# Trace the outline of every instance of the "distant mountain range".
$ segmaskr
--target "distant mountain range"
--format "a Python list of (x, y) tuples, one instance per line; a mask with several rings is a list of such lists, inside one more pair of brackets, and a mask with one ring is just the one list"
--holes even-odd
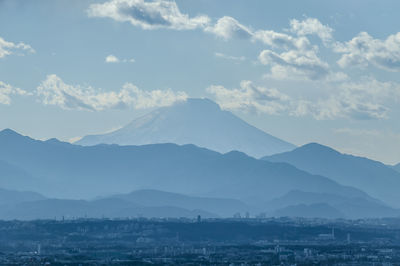
[(351, 155), (343, 154), (331, 148), (315, 143), (311, 143), (298, 148), (292, 151), (265, 157), (262, 159), (272, 162), (283, 162), (288, 163), (300, 169), (310, 173), (327, 177), (343, 185), (355, 187), (360, 189), (366, 192), (373, 197), (380, 199), (394, 207), (400, 208), (400, 173), (382, 163), (368, 159)]
[(0, 209), (4, 207), (4, 205), (14, 205), (19, 203), (26, 202), (42, 200), (46, 199), (44, 196), (38, 193), (27, 191), (15, 191), (11, 190), (3, 189), (0, 188)]
[[(223, 154), (193, 145), (159, 144), (136, 146), (107, 145), (83, 146), (70, 144), (53, 139), (46, 141), (35, 140), (8, 129), (0, 132), (0, 184), (10, 189), (19, 189), (24, 183), (24, 189), (42, 193), (46, 197), (36, 194), (17, 194), (13, 196), (3, 191), (5, 202), (0, 209), (0, 219), (27, 219), (64, 217), (127, 217), (131, 216), (156, 217), (195, 217), (199, 214), (205, 217), (230, 217), (236, 212), (267, 213), (271, 215), (297, 216), (303, 212), (305, 216), (317, 215), (321, 208), (326, 208), (320, 214), (325, 217), (361, 218), (368, 217), (399, 216), (398, 211), (389, 207), (357, 188), (342, 185), (321, 175), (310, 174), (287, 163), (259, 160), (236, 151)], [(321, 152), (319, 156), (322, 164), (325, 152)], [(329, 149), (319, 145), (311, 144), (322, 150)], [(102, 195), (110, 195), (96, 199), (92, 199)], [(391, 172), (398, 173), (389, 168)]]
[(124, 127), (113, 132), (100, 135), (91, 135), (84, 137), (75, 144), (82, 145), (112, 144), (127, 145), (139, 145), (163, 143), (173, 143), (181, 145), (188, 144), (192, 144), (219, 152), (224, 153), (236, 150), (257, 158), (267, 155), (288, 151), (294, 149), (294, 145), (270, 135), (259, 129), (255, 128), (231, 113), (220, 109), (218, 105), (212, 101), (207, 99), (189, 99), (184, 102), (179, 102), (172, 106), (160, 108), (133, 121)]
[(231, 217), (234, 213), (247, 211), (250, 208), (245, 204), (237, 200), (213, 198), (209, 198), (193, 197), (185, 195), (154, 190), (141, 190), (132, 192), (128, 194), (120, 194), (93, 200), (74, 200), (47, 198), (37, 193), (31, 192), (24, 192), (0, 189), (0, 219), (21, 219), (21, 220), (65, 218), (98, 218), (105, 217), (109, 218), (134, 217), (159, 218), (195, 218), (199, 215), (204, 218), (219, 217)]
[(258, 207), (248, 205), (238, 200), (230, 199), (195, 197), (186, 195), (155, 190), (140, 190), (125, 194), (118, 194), (93, 200), (75, 200), (47, 198), (37, 193), (15, 191), (0, 189), (0, 219), (10, 220), (15, 219), (25, 220), (40, 219), (103, 218), (101, 217), (114, 218), (141, 217), (152, 218), (195, 218), (199, 215), (204, 218), (232, 217), (236, 213), (244, 214), (248, 212), (255, 214), (264, 212), (269, 216), (275, 216), (335, 218), (352, 218), (350, 219), (377, 217), (388, 217), (399, 216), (400, 211), (385, 206), (378, 202), (360, 198), (348, 198), (335, 195), (297, 191), (291, 191), (282, 197), (271, 201)]
[(215, 198), (201, 197), (196, 197), (180, 194), (155, 190), (140, 190), (125, 194), (121, 194), (108, 197), (119, 199), (148, 207), (171, 206), (177, 207), (190, 210), (202, 210), (219, 215), (223, 217), (232, 217), (236, 212), (242, 213), (253, 210), (254, 208), (236, 199)]
[[(357, 219), (358, 218), (385, 217), (391, 217), (400, 216), (400, 210), (392, 208), (378, 201), (364, 198), (349, 198), (344, 196), (340, 196), (332, 194), (306, 192), (300, 191), (291, 191), (283, 196), (263, 204), (265, 210), (270, 210), (269, 214), (273, 216), (299, 216), (308, 217), (337, 218)], [(307, 216), (299, 215), (304, 208), (308, 210), (303, 214)], [(325, 211), (321, 211), (322, 206), (326, 207)]]
[(0, 134), (0, 160), (5, 161), (24, 170), (40, 181), (42, 187), (39, 191), (48, 196), (60, 198), (89, 198), (104, 194), (128, 192), (134, 190), (148, 188), (186, 194), (238, 199), (258, 202), (262, 200), (266, 201), (283, 195), (291, 190), (297, 189), (308, 192), (319, 192), (350, 196), (369, 197), (366, 193), (354, 188), (342, 186), (327, 178), (307, 173), (285, 163), (274, 163), (255, 159), (239, 152), (233, 152), (222, 154), (192, 145), (160, 144), (137, 146), (100, 145), (87, 147), (56, 141), (40, 141), (22, 136), (11, 130), (2, 130)]

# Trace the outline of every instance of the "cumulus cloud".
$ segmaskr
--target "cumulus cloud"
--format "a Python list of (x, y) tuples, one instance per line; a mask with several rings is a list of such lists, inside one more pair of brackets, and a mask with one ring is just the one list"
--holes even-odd
[(272, 114), (276, 114), (280, 113), (286, 109), (288, 100), (289, 102), (289, 97), (286, 95), (273, 88), (268, 88), (256, 86), (250, 81), (241, 81), (240, 88), (228, 89), (222, 86), (213, 85), (207, 88), (207, 92), (214, 95), (217, 102), (223, 109), (248, 111), (252, 112)]
[(333, 29), (327, 25), (323, 25), (318, 19), (314, 18), (308, 18), (302, 21), (301, 21), (294, 19), (293, 18), (290, 22), (291, 29), (290, 27), (291, 32), (292, 32), (300, 36), (311, 35), (316, 35), (322, 40), (324, 44), (327, 44), (333, 41), (332, 32), (333, 34)]
[(206, 16), (198, 16), (191, 18), (186, 14), (181, 13), (177, 5), (174, 1), (158, 0), (151, 1), (139, 0), (112, 0), (104, 3), (91, 4), (87, 12), (90, 17), (102, 17), (111, 18), (117, 21), (124, 22), (130, 22), (132, 25), (140, 27), (143, 29), (148, 30), (163, 28), (178, 30), (189, 30), (203, 27), (208, 24), (210, 19)]
[(285, 33), (281, 33), (270, 30), (260, 30), (254, 31), (248, 27), (240, 23), (235, 19), (228, 16), (224, 16), (217, 21), (214, 25), (211, 25), (205, 28), (203, 31), (211, 33), (225, 40), (228, 40), (234, 38), (242, 39), (246, 39), (254, 41), (259, 41), (274, 48), (297, 49), (308, 49), (311, 47), (309, 42), (307, 38), (302, 36), (296, 37), (289, 35)]
[(185, 92), (179, 91), (174, 93), (171, 89), (163, 90), (153, 90), (149, 91), (141, 90), (134, 85), (130, 83), (126, 83), (123, 87), (123, 89), (131, 92), (132, 96), (132, 104), (135, 109), (141, 109), (157, 107), (169, 106), (173, 104), (178, 101), (185, 101), (189, 97)]
[[(331, 82), (345, 81), (349, 78), (345, 73), (332, 71), (328, 63), (322, 60), (318, 54), (318, 46), (311, 43), (307, 36), (310, 35), (315, 35), (319, 37), (325, 45), (331, 48), (338, 46), (332, 37), (333, 29), (329, 26), (322, 24), (317, 18), (308, 18), (301, 20), (292, 19), (290, 22), (290, 30), (286, 33), (278, 32), (271, 30), (254, 30), (242, 24), (232, 17), (226, 16), (221, 18), (213, 25), (208, 26), (204, 30), (213, 34), (225, 40), (233, 38), (246, 39), (261, 42), (269, 47), (269, 49), (264, 49), (259, 55), (258, 59), (262, 64), (270, 67), (269, 72), (264, 77), (276, 79), (321, 80)], [(218, 57), (224, 57), (222, 54)]]
[(385, 119), (387, 116), (388, 108), (381, 104), (369, 101), (364, 101), (365, 99), (356, 95), (347, 93), (343, 91), (338, 93), (338, 95), (332, 95), (326, 99), (318, 99), (314, 101), (309, 101), (303, 100), (299, 101), (293, 110), (290, 114), (296, 116), (305, 116), (310, 115), (318, 120), (331, 120), (339, 118), (348, 118), (356, 120)]
[(341, 84), (341, 89), (345, 90), (358, 95), (363, 95), (368, 98), (372, 100), (382, 102), (386, 100), (390, 100), (396, 102), (400, 102), (400, 84), (395, 82), (385, 81), (380, 81), (372, 77), (364, 77), (358, 81), (354, 81), (346, 82)]
[(121, 59), (111, 54), (107, 56), (106, 55), (105, 62), (108, 63), (134, 63), (135, 61), (135, 59), (134, 58), (126, 59)]
[(334, 30), (330, 27), (321, 23), (317, 18), (307, 18), (303, 20), (292, 19), (290, 22), (289, 34), (278, 32), (271, 30), (254, 30), (242, 24), (232, 17), (225, 16), (221, 18), (213, 25), (206, 27), (204, 30), (213, 34), (226, 40), (233, 38), (247, 39), (254, 41), (259, 41), (269, 46), (271, 49), (264, 50), (260, 55), (259, 59), (264, 64), (273, 62), (275, 66), (280, 65), (271, 70), (271, 77), (276, 73), (280, 72), (280, 77), (283, 77), (283, 72), (291, 73), (297, 75), (305, 75), (308, 79), (333, 78), (338, 75), (327, 71), (329, 68), (328, 64), (319, 59), (317, 53), (318, 49), (318, 45), (312, 45), (307, 36), (312, 35), (318, 36), (326, 47), (332, 48), (334, 52), (343, 54), (337, 63), (343, 68), (350, 66), (364, 67), (371, 65), (390, 71), (400, 72), (400, 32), (389, 36), (384, 40), (375, 39), (366, 32), (362, 32), (349, 41), (343, 43), (335, 41), (332, 34)]
[(247, 27), (241, 24), (235, 19), (231, 17), (227, 16), (223, 16), (225, 17), (220, 18), (215, 25), (209, 26), (204, 29), (207, 32), (215, 34), (217, 36), (222, 38), (226, 40), (233, 38), (250, 39), (253, 35), (252, 31)]
[(336, 43), (334, 51), (343, 54), (337, 63), (343, 68), (350, 66), (366, 67), (370, 64), (382, 69), (399, 72), (400, 70), (400, 32), (390, 36), (385, 40), (375, 39), (366, 32), (362, 32), (349, 41), (344, 43)]
[(108, 55), (105, 59), (105, 62), (108, 63), (116, 63), (120, 62), (119, 58), (115, 57), (117, 56), (112, 55)]
[(166, 90), (159, 90), (147, 91), (141, 90), (132, 84), (126, 83), (120, 91), (111, 91), (106, 92), (100, 89), (95, 89), (91, 87), (86, 87), (69, 85), (65, 83), (57, 76), (53, 74), (48, 76), (37, 88), (37, 94), (45, 105), (53, 105), (58, 106), (64, 109), (77, 110), (99, 111), (107, 109), (111, 109), (131, 107), (137, 109), (165, 106), (171, 105), (177, 101), (184, 101), (187, 97), (186, 93), (182, 92), (174, 92), (170, 89)]
[(331, 92), (324, 96), (319, 96), (312, 99), (304, 99), (300, 97), (292, 97), (274, 88), (268, 88), (254, 85), (251, 81), (242, 81), (239, 88), (229, 89), (222, 86), (212, 85), (205, 90), (209, 93), (213, 94), (216, 101), (224, 109), (256, 112), (260, 114), (266, 114), (273, 115), (282, 114), (299, 117), (310, 116), (318, 120), (331, 120), (340, 118), (357, 120), (380, 119), (387, 119), (389, 109), (385, 104), (389, 98), (396, 101), (400, 101), (400, 85), (396, 83), (381, 82), (371, 78), (366, 78), (358, 82), (342, 82), (336, 87), (334, 92)]
[(306, 37), (294, 37), (290, 35), (283, 33), (276, 32), (271, 30), (259, 30), (254, 33), (252, 40), (260, 41), (265, 44), (273, 48), (286, 49), (286, 50), (293, 49), (303, 50), (314, 49), (311, 45), (309, 41)]
[(392, 101), (396, 103), (400, 102), (400, 84), (392, 82), (382, 82), (370, 77), (365, 77), (358, 81), (348, 81), (338, 84), (334, 91), (326, 98), (309, 101), (302, 100), (297, 102), (296, 107), (292, 112), (293, 115), (298, 116), (310, 115), (319, 120), (342, 118), (350, 118), (358, 120), (375, 119), (387, 119), (389, 110), (387, 106), (388, 102)]
[(11, 42), (7, 41), (0, 37), (0, 58), (2, 58), (12, 54), (23, 55), (26, 53), (34, 53), (35, 51), (31, 46), (22, 42), (16, 43)]
[(11, 98), (14, 95), (24, 95), (22, 96), (29, 95), (29, 93), (28, 92), (19, 88), (14, 87), (9, 84), (0, 81), (0, 104), (9, 105), (10, 105), (12, 101)]
[[(96, 17), (108, 17), (118, 21), (127, 21), (136, 26), (146, 29), (166, 28), (179, 30), (184, 29), (193, 29), (200, 28), (225, 40), (236, 38), (254, 41), (259, 41), (269, 46), (273, 49), (279, 49), (280, 53), (273, 50), (266, 50), (262, 51), (259, 57), (262, 64), (271, 66), (271, 71), (270, 76), (277, 78), (283, 78), (285, 73), (287, 77), (292, 76), (305, 76), (307, 79), (314, 80), (322, 79), (328, 77), (330, 73), (328, 64), (319, 59), (317, 55), (318, 48), (310, 43), (305, 35), (316, 34), (325, 42), (331, 40), (332, 29), (313, 18), (308, 18), (303, 21), (291, 20), (291, 31), (297, 35), (295, 37), (285, 33), (281, 33), (270, 30), (254, 30), (242, 24), (234, 18), (229, 16), (225, 16), (217, 20), (215, 24), (210, 24), (210, 19), (206, 16), (200, 16), (193, 18), (181, 13), (176, 3), (164, 0), (149, 1), (139, 0), (112, 0), (101, 4), (91, 4), (88, 11), (89, 16)], [(219, 53), (215, 56), (238, 61), (243, 59)], [(105, 62), (114, 63), (122, 61), (113, 55), (109, 55)]]
[(271, 50), (264, 50), (259, 54), (259, 59), (262, 64), (271, 66), (271, 76), (280, 79), (290, 77), (291, 75), (298, 76), (303, 76), (311, 80), (318, 80), (327, 77), (330, 72), (328, 64), (319, 59), (314, 50), (301, 51), (299, 50), (292, 50), (285, 52), (281, 53), (277, 53)]
[(264, 76), (276, 79), (297, 79), (320, 80), (332, 80), (343, 79), (345, 75), (332, 72), (328, 64), (319, 58), (318, 53), (318, 46), (312, 45), (306, 35), (317, 34), (325, 42), (332, 39), (331, 29), (321, 23), (316, 19), (309, 18), (303, 21), (291, 20), (291, 30), (296, 36), (284, 33), (277, 32), (270, 30), (259, 30), (252, 33), (251, 39), (254, 41), (260, 41), (271, 48), (263, 50), (259, 55), (259, 61), (264, 65), (270, 66), (270, 72)]

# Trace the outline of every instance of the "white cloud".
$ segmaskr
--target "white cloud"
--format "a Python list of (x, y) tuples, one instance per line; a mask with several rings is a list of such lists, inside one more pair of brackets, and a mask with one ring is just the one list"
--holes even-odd
[(224, 109), (233, 110), (240, 110), (260, 113), (275, 114), (280, 113), (286, 109), (288, 101), (290, 100), (288, 96), (273, 88), (268, 88), (256, 86), (250, 81), (241, 81), (240, 88), (234, 89), (228, 89), (222, 86), (212, 85), (206, 89), (207, 92), (214, 95), (218, 104)]
[(105, 62), (108, 63), (116, 63), (120, 62), (119, 58), (115, 57), (117, 56), (112, 55), (108, 55), (105, 59)]
[(260, 30), (254, 31), (248, 27), (240, 23), (235, 19), (228, 16), (224, 16), (218, 20), (216, 24), (209, 26), (204, 29), (206, 33), (207, 32), (212, 33), (221, 38), (227, 40), (234, 38), (242, 39), (246, 39), (254, 41), (259, 41), (274, 48), (295, 49), (300, 49), (305, 50), (311, 48), (310, 42), (307, 38), (302, 36), (298, 37), (294, 37), (290, 35), (283, 33), (276, 32), (271, 30)]
[(0, 82), (0, 104), (9, 105), (11, 104), (11, 96), (14, 95), (21, 95), (23, 96), (28, 95), (30, 94), (26, 91), (19, 88), (16, 88), (12, 86), (1, 81)]
[(271, 102), (265, 103), (254, 97), (255, 91), (252, 87), (241, 85), (240, 89), (229, 90), (221, 86), (210, 86), (207, 91), (212, 93), (220, 104), (228, 109), (254, 109), (262, 113), (274, 114), (285, 112), (289, 115), (298, 116), (305, 116), (310, 115), (316, 119), (335, 119), (339, 118), (362, 119), (387, 119), (389, 114), (389, 102), (394, 100), (398, 102), (400, 98), (399, 85), (392, 82), (380, 82), (369, 77), (354, 82), (346, 73), (333, 71), (328, 63), (322, 60), (318, 55), (319, 47), (311, 43), (307, 36), (312, 35), (318, 36), (324, 45), (343, 55), (339, 62), (340, 66), (373, 64), (382, 68), (394, 71), (400, 70), (400, 33), (390, 36), (384, 41), (374, 39), (366, 33), (362, 33), (349, 42), (345, 43), (336, 42), (333, 38), (333, 29), (314, 18), (308, 18), (301, 21), (294, 19), (290, 21), (290, 29), (287, 34), (268, 30), (258, 30), (254, 31), (230, 17), (223, 17), (214, 25), (205, 29), (226, 40), (236, 37), (253, 41), (259, 41), (269, 46), (260, 53), (258, 58), (262, 65), (269, 66), (269, 72), (263, 77), (281, 80), (299, 80), (318, 81), (317, 86), (323, 86), (324, 90), (312, 99), (292, 98), (288, 96), (285, 101)]
[(170, 89), (166, 90), (162, 90), (144, 91), (129, 83), (125, 84), (121, 90), (117, 92), (113, 91), (107, 92), (89, 87), (74, 86), (66, 84), (57, 76), (53, 74), (48, 76), (37, 88), (37, 95), (42, 98), (42, 102), (46, 105), (55, 105), (65, 109), (99, 111), (107, 109), (123, 108), (130, 107), (137, 109), (165, 106), (170, 105), (177, 101), (185, 101), (188, 95), (184, 92), (174, 92)]
[(358, 95), (362, 95), (372, 100), (377, 102), (381, 102), (389, 100), (396, 102), (400, 102), (400, 84), (393, 82), (387, 81), (383, 82), (376, 79), (372, 77), (363, 77), (361, 80), (342, 83), (341, 86), (342, 89)]
[(358, 120), (373, 119), (384, 119), (388, 118), (389, 108), (388, 103), (392, 102), (396, 103), (400, 102), (400, 84), (392, 82), (382, 82), (370, 77), (365, 77), (358, 81), (347, 81), (340, 83), (335, 86), (335, 91), (331, 92), (326, 98), (321, 98), (313, 100), (301, 100), (296, 103), (297, 107), (293, 109), (292, 114), (296, 116), (300, 116), (311, 115), (315, 118), (320, 120), (342, 118), (350, 118)]
[(319, 59), (314, 50), (301, 51), (299, 50), (292, 50), (285, 52), (277, 53), (271, 50), (264, 50), (259, 54), (259, 59), (262, 64), (271, 66), (271, 72), (269, 75), (274, 78), (280, 79), (298, 76), (304, 77), (311, 80), (318, 80), (326, 78), (330, 72), (328, 64)]
[[(324, 41), (330, 40), (328, 27), (323, 25), (316, 19), (308, 19), (304, 21), (291, 20), (291, 23), (299, 36), (295, 37), (283, 33), (279, 33), (272, 31), (257, 31), (254, 35), (253, 39), (257, 39), (270, 46), (273, 49), (266, 49), (261, 52), (258, 59), (262, 64), (270, 66), (269, 72), (263, 77), (281, 80), (289, 79), (292, 80), (310, 80), (315, 81), (320, 80), (330, 82), (346, 81), (349, 77), (344, 72), (333, 72), (328, 63), (320, 59), (318, 55), (318, 46), (312, 45), (308, 39), (302, 35), (314, 34), (313, 30), (316, 30), (320, 27), (326, 31), (325, 33), (319, 33)], [(281, 50), (279, 53), (275, 50)]]
[(229, 60), (238, 61), (243, 61), (247, 59), (243, 56), (238, 57), (236, 56), (227, 55), (222, 53), (216, 52), (215, 55), (216, 57), (225, 59)]
[(253, 36), (253, 40), (257, 40), (262, 42), (267, 45), (271, 46), (273, 48), (283, 49), (290, 50), (290, 49), (305, 50), (313, 49), (309, 41), (306, 37), (294, 37), (284, 33), (281, 33), (270, 30), (257, 30)]
[(303, 116), (310, 115), (318, 120), (331, 120), (339, 118), (348, 118), (356, 120), (383, 119), (387, 118), (387, 113), (388, 109), (384, 106), (378, 103), (364, 101), (364, 97), (360, 97), (342, 91), (336, 95), (332, 95), (326, 99), (319, 99), (312, 101), (307, 101), (303, 100), (297, 102), (297, 106), (291, 113), (291, 115), (298, 116)]
[(107, 2), (99, 4), (90, 4), (88, 11), (88, 15), (91, 17), (107, 17), (122, 22), (130, 22), (132, 25), (140, 27), (143, 29), (148, 30), (163, 28), (178, 30), (189, 30), (191, 29), (202, 28), (209, 23), (209, 18), (206, 16), (198, 16), (191, 18), (186, 14), (182, 14), (174, 1), (158, 0), (151, 1), (139, 0), (112, 0)]
[(259, 41), (274, 48), (287, 49), (299, 49), (304, 50), (312, 48), (308, 39), (302, 36), (296, 37), (283, 33), (276, 32), (272, 30), (259, 30), (255, 31), (248, 27), (240, 23), (235, 19), (228, 16), (224, 16), (217, 21), (214, 25), (209, 26), (204, 29), (206, 33), (207, 32), (212, 33), (221, 38), (228, 40), (233, 38), (246, 39), (254, 41)]
[(285, 80), (312, 81), (316, 81), (332, 83), (343, 82), (349, 80), (349, 76), (342, 72), (334, 72), (330, 71), (324, 75), (321, 76), (316, 79), (311, 79), (308, 74), (311, 74), (304, 71), (301, 71), (297, 69), (290, 66), (285, 66), (276, 64), (271, 67), (269, 72), (263, 75), (263, 78), (268, 79), (281, 80)]
[[(270, 30), (260, 30), (254, 31), (250, 28), (240, 23), (234, 18), (229, 16), (225, 16), (217, 20), (216, 24), (210, 25), (208, 16), (192, 18), (182, 14), (175, 2), (160, 0), (146, 2), (143, 0), (112, 0), (101, 4), (92, 4), (88, 10), (89, 16), (98, 17), (109, 17), (119, 21), (130, 21), (134, 26), (139, 26), (145, 29), (168, 28), (175, 29), (190, 29), (201, 28), (206, 32), (211, 33), (225, 40), (233, 38), (245, 39), (253, 41), (260, 41), (274, 49), (278, 49), (282, 52), (277, 52), (274, 50), (265, 50), (261, 52), (259, 59), (263, 65), (271, 65), (271, 72), (269, 75), (274, 78), (301, 77), (312, 80), (329, 79), (336, 79), (338, 75), (330, 73), (328, 64), (319, 59), (317, 55), (318, 47), (312, 45), (305, 35), (316, 34), (325, 42), (332, 39), (332, 29), (313, 18), (308, 18), (304, 21), (292, 20), (291, 25), (292, 31), (298, 35), (295, 37), (285, 33), (281, 33)], [(218, 52), (215, 56), (236, 61), (244, 60), (240, 57), (228, 56)], [(110, 55), (105, 62), (121, 62), (117, 57)]]
[(331, 120), (340, 118), (357, 120), (380, 119), (387, 119), (389, 108), (384, 104), (390, 99), (400, 101), (400, 85), (391, 83), (380, 82), (373, 79), (367, 78), (356, 83), (346, 82), (339, 83), (334, 86), (335, 91), (331, 91), (326, 95), (305, 99), (297, 97), (292, 97), (276, 89), (256, 86), (250, 81), (242, 81), (239, 88), (229, 89), (222, 86), (212, 85), (206, 89), (207, 92), (214, 95), (216, 102), (220, 104), (222, 108), (230, 110), (251, 111), (273, 115), (280, 114), (284, 114), (297, 117), (310, 116), (318, 120)]
[(382, 69), (400, 72), (400, 32), (390, 36), (385, 40), (375, 39), (366, 32), (362, 32), (349, 41), (344, 43), (336, 43), (334, 51), (343, 54), (338, 63), (341, 67), (356, 66), (361, 67), (365, 67), (371, 64)]
[(6, 57), (6, 56), (14, 54), (20, 55), (24, 55), (25, 52), (32, 53), (36, 52), (35, 51), (31, 46), (22, 42), (16, 43), (11, 42), (7, 41), (0, 37), (0, 58)]
[(318, 19), (314, 18), (308, 18), (302, 21), (301, 21), (294, 19), (293, 18), (290, 22), (291, 29), (290, 27), (291, 32), (295, 33), (300, 36), (311, 35), (316, 35), (322, 40), (325, 45), (333, 41), (332, 32), (333, 34), (333, 29), (328, 26), (322, 24)]
[(135, 61), (135, 59), (133, 58), (128, 59), (128, 58), (121, 59), (111, 54), (109, 55), (105, 58), (105, 62), (108, 63), (134, 63)]
[(123, 87), (123, 89), (129, 91), (133, 94), (132, 99), (132, 104), (135, 109), (140, 109), (151, 108), (156, 107), (169, 106), (173, 104), (178, 101), (185, 101), (189, 97), (185, 92), (179, 91), (174, 93), (171, 89), (163, 90), (153, 90), (149, 91), (141, 90), (134, 85), (130, 83), (126, 83)]
[(206, 27), (204, 30), (207, 32), (213, 33), (213, 34), (226, 40), (233, 38), (250, 39), (253, 35), (253, 34), (251, 30), (245, 26), (241, 24), (235, 19), (231, 17), (227, 16), (223, 16), (225, 17), (220, 18), (215, 25)]

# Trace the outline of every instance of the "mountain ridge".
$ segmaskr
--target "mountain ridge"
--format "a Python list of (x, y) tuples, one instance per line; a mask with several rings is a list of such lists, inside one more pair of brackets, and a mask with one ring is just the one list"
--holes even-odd
[[(308, 191), (320, 191), (363, 195), (367, 197), (365, 193), (356, 189), (342, 186), (322, 176), (311, 175), (288, 164), (274, 163), (258, 160), (239, 152), (223, 154), (193, 145), (159, 144), (136, 146), (103, 145), (93, 146), (81, 146), (66, 143), (62, 145), (36, 140), (21, 136), (15, 135), (11, 138), (0, 135), (0, 160), (6, 160), (18, 166), (23, 166), (31, 175), (40, 178), (48, 184), (40, 192), (48, 190), (54, 195), (47, 195), (52, 196), (72, 198), (91, 197), (115, 192), (124, 193), (134, 190), (148, 188), (187, 194), (240, 199), (252, 196), (274, 198), (293, 189), (300, 189)], [(275, 184), (272, 189), (269, 184)]]
[(353, 219), (377, 217), (393, 217), (400, 216), (400, 210), (392, 208), (379, 201), (372, 201), (368, 199), (355, 197), (351, 198), (331, 194), (306, 192), (295, 190), (289, 192), (281, 197), (268, 202), (265, 205), (267, 210), (272, 211), (283, 209), (290, 206), (295, 206), (300, 204), (310, 206), (308, 205), (321, 204), (326, 204), (335, 209), (342, 214), (341, 218)]
[(310, 173), (325, 176), (334, 180), (340, 184), (359, 188), (374, 197), (382, 200), (394, 207), (400, 207), (400, 195), (397, 190), (400, 186), (400, 173), (380, 162), (361, 157), (341, 153), (329, 147), (315, 143), (310, 143), (295, 149), (291, 151), (264, 157), (261, 159), (273, 162), (285, 162)]
[(144, 206), (150, 207), (161, 206), (172, 206), (192, 210), (199, 209), (225, 217), (231, 217), (234, 213), (241, 212), (251, 211), (255, 208), (238, 200), (225, 198), (220, 198), (198, 197), (152, 189), (144, 189), (130, 192), (131, 193), (114, 195), (106, 198), (115, 198), (120, 199)]

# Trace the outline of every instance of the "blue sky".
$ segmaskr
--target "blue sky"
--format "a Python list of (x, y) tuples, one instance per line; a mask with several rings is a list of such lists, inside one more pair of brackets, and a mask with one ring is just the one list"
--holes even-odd
[(397, 12), (400, 8), (399, 1), (296, 1), (200, 1), (189, 0), (175, 1), (113, 0), (104, 1), (68, 0), (44, 0), (38, 1), (0, 0), (0, 128), (12, 128), (24, 134), (41, 139), (56, 137), (63, 140), (72, 140), (85, 135), (110, 131), (159, 106), (169, 105), (189, 97), (208, 97), (252, 124), (276, 136), (298, 145), (310, 142), (318, 142), (348, 153), (365, 156), (391, 164), (400, 162), (400, 36), (400, 23)]

